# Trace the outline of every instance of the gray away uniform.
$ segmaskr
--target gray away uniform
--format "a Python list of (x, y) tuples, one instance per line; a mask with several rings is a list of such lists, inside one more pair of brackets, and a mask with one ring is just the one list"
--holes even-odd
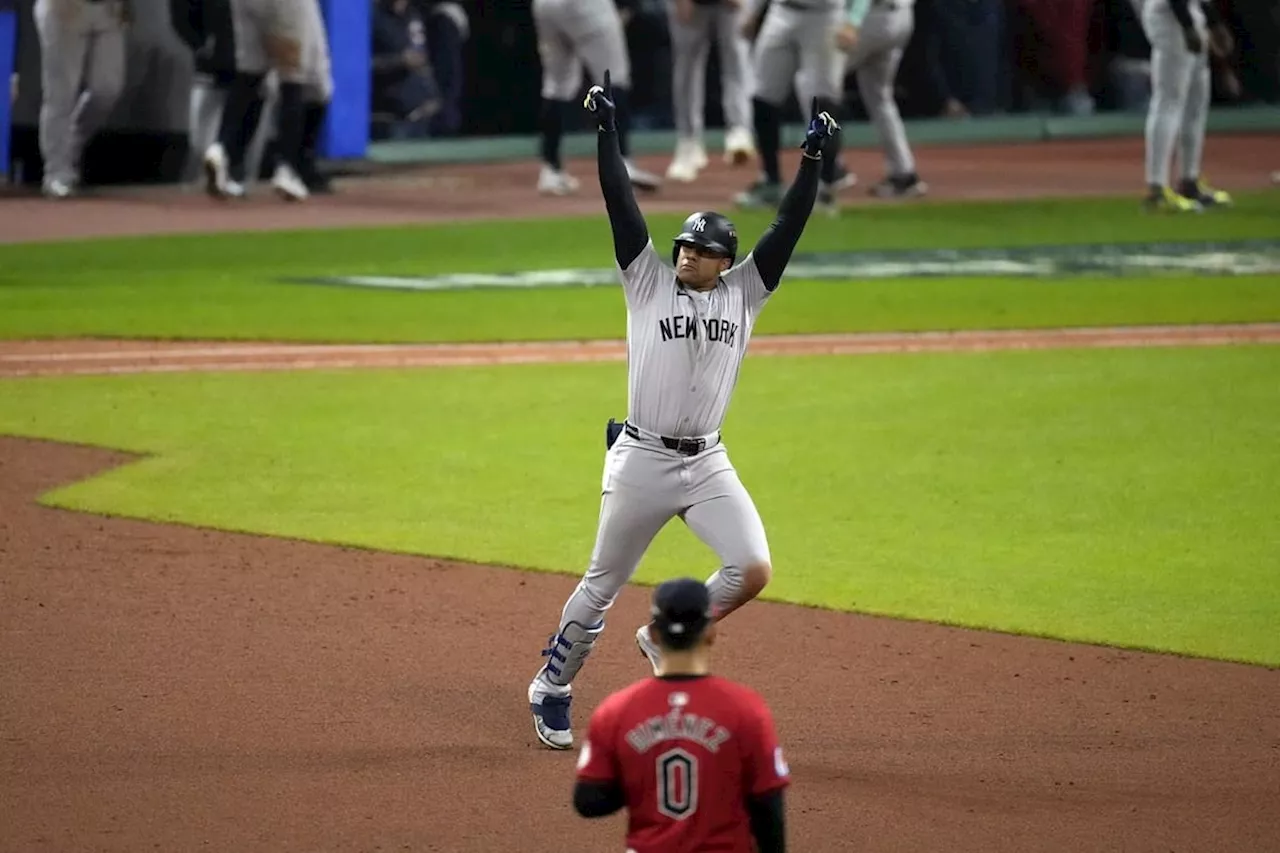
[(673, 58), (673, 115), (678, 138), (701, 141), (703, 133), (707, 62), (712, 41), (717, 45), (721, 74), (722, 108), (727, 128), (749, 131), (752, 124), (750, 105), (751, 72), (750, 65), (750, 46), (741, 34), (742, 10), (723, 0), (693, 0), (692, 19), (686, 23), (678, 20), (675, 1), (667, 3), (668, 18)]
[(858, 37), (852, 50), (847, 54), (840, 53), (834, 70), (836, 81), (842, 81), (847, 67), (854, 69), (861, 99), (879, 139), (886, 158), (888, 178), (905, 179), (915, 174), (916, 166), (894, 95), (894, 83), (903, 54), (914, 30), (914, 0), (853, 0), (847, 17), (858, 29)]
[(120, 0), (35, 0), (34, 18), (41, 46), (42, 78), (42, 101), (39, 130), (40, 145), (44, 164), (44, 188), (47, 195), (64, 197), (79, 183), (83, 149), (108, 117), (123, 89), (125, 78), (125, 40), (124, 25), (125, 3)]
[(236, 76), (229, 87), (221, 116), (217, 142), (206, 150), (204, 159), (208, 190), (214, 197), (238, 197), (244, 194), (245, 162), (248, 140), (257, 132), (262, 100), (261, 89), (268, 72), (275, 72), (278, 84), (276, 111), (279, 158), (272, 180), (273, 188), (287, 200), (303, 200), (319, 185), (314, 166), (314, 147), (333, 88), (326, 32), (318, 0), (231, 0)]
[[(630, 61), (620, 13), (613, 0), (532, 0), (532, 11), (542, 72), (540, 129), (542, 167), (538, 182), (539, 192), (563, 196), (579, 189), (578, 180), (565, 172), (561, 160), (561, 142), (567, 117), (582, 89), (584, 64), (594, 83), (602, 82), (606, 70), (610, 74), (616, 106), (620, 143), (624, 157), (630, 154), (627, 134), (630, 81)], [(660, 179), (627, 161), (627, 167), (632, 184), (651, 191), (660, 185)]]
[[(724, 617), (760, 593), (772, 572), (769, 546), (761, 518), (719, 437), (757, 317), (779, 285), (817, 196), (822, 143), (835, 124), (822, 119), (826, 134), (816, 130), (806, 137), (805, 155), (774, 221), (743, 259), (735, 264), (739, 241), (732, 223), (717, 212), (697, 212), (688, 217), (666, 258), (656, 249), (630, 187), (615, 129), (598, 126), (598, 170), (614, 241), (614, 256), (627, 312), (628, 414), (620, 432), (608, 431), (597, 532), (587, 570), (562, 609), (558, 631), (542, 654), (548, 659), (528, 687), (537, 737), (547, 746), (565, 750), (573, 744), (569, 710), (573, 682), (605, 627), (605, 616), (659, 531), (677, 516), (719, 557), (720, 567), (705, 583), (718, 619)], [(681, 246), (733, 263), (703, 291), (681, 284), (673, 267)], [(637, 645), (657, 670), (660, 664), (646, 624), (636, 632)]]
[[(780, 108), (794, 88), (802, 110), (806, 110), (813, 97), (835, 103), (841, 100), (841, 85), (835, 73), (840, 57), (834, 39), (835, 30), (845, 21), (845, 0), (772, 0), (759, 31), (754, 48), (755, 99)], [(764, 0), (758, 0), (751, 5), (749, 14), (757, 14)]]
[(614, 88), (630, 89), (630, 64), (620, 15), (612, 0), (533, 0), (532, 11), (538, 42), (538, 52), (542, 67), (542, 95), (546, 100), (573, 101), (579, 96), (583, 82), (582, 73), (584, 63), (594, 82), (600, 82), (605, 70), (609, 70)]
[[(1181, 178), (1194, 180), (1199, 177), (1211, 95), (1210, 69), (1207, 49), (1195, 55), (1187, 47), (1182, 28), (1168, 0), (1132, 0), (1152, 49), (1151, 60), (1152, 93), (1145, 130), (1146, 154), (1146, 180), (1149, 186), (1168, 187), (1175, 145), (1179, 154)], [(1185, 3), (1193, 25), (1206, 45), (1208, 40), (1207, 21), (1200, 0)]]
[(303, 48), (307, 27), (307, 7), (314, 4), (310, 0), (231, 0), (237, 71), (262, 75), (273, 69), (279, 73), (282, 80), (292, 82), (302, 82)]
[[(627, 308), (629, 427), (606, 454), (598, 531), (589, 566), (576, 592), (566, 604), (561, 623), (598, 624), (661, 528), (677, 514), (699, 538), (716, 552), (722, 566), (739, 568), (771, 560), (762, 520), (718, 437), (756, 320), (771, 294), (766, 289), (751, 254), (722, 276), (721, 285), (706, 294), (676, 286), (675, 273), (650, 242), (636, 260), (620, 272)], [(704, 441), (707, 449), (688, 457), (666, 447), (659, 436), (679, 436)]]

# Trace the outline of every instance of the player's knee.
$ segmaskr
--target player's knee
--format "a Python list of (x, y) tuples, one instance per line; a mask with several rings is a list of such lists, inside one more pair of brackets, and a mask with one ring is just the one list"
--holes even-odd
[(595, 576), (590, 573), (580, 583), (580, 588), (585, 599), (594, 610), (604, 611), (610, 609), (621, 589), (621, 584), (615, 576), (605, 575)]
[(760, 594), (771, 580), (772, 574), (772, 568), (770, 562), (766, 560), (755, 560), (745, 565), (742, 570), (742, 591), (745, 598), (753, 598)]

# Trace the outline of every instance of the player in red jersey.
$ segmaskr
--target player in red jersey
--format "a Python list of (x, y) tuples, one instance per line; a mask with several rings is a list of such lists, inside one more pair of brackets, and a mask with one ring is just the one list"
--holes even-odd
[(650, 631), (662, 651), (659, 673), (611, 695), (594, 711), (578, 762), (573, 806), (584, 817), (604, 817), (626, 806), (629, 818), (627, 842), (629, 853), (782, 853), (785, 849), (784, 791), (790, 778), (770, 712), (760, 695), (747, 687), (709, 673), (710, 653), (716, 630), (705, 583), (687, 578), (665, 582), (654, 593)]

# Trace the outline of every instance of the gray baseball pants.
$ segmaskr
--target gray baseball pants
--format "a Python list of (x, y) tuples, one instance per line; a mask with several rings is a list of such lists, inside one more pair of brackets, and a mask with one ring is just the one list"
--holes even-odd
[(612, 0), (533, 0), (532, 11), (538, 43), (538, 51), (542, 67), (542, 98), (554, 101), (572, 101), (581, 93), (583, 64), (595, 83), (601, 83), (605, 70), (610, 70), (611, 84), (618, 89), (630, 89), (630, 60), (619, 14)]
[(854, 69), (861, 100), (880, 141), (886, 160), (889, 176), (905, 176), (915, 172), (916, 165), (894, 94), (895, 79), (904, 51), (914, 31), (914, 7), (899, 0), (881, 0), (872, 4), (860, 28), (857, 41), (849, 54), (841, 56), (836, 65), (836, 79), (842, 81), (846, 67)]
[(1152, 47), (1151, 61), (1152, 91), (1145, 131), (1147, 184), (1154, 186), (1168, 186), (1175, 146), (1179, 154), (1181, 178), (1194, 179), (1199, 178), (1211, 97), (1211, 74), (1207, 52), (1208, 30), (1199, 2), (1189, 4), (1193, 22), (1207, 48), (1199, 54), (1193, 54), (1187, 49), (1181, 27), (1165, 0), (1149, 0), (1144, 8), (1141, 20), (1146, 35)]
[(691, 21), (683, 24), (676, 19), (675, 2), (669, 2), (667, 11), (673, 58), (673, 109), (675, 128), (679, 138), (700, 140), (704, 130), (706, 70), (711, 42), (716, 41), (721, 72), (722, 107), (726, 128), (750, 128), (752, 124), (750, 97), (751, 83), (750, 46), (740, 33), (743, 11), (723, 2), (712, 5), (695, 4)]
[(117, 0), (104, 0), (94, 3), (87, 0), (37, 0), (34, 7), (34, 17), (41, 48), (42, 76), (42, 103), (39, 126), (39, 137), (46, 183), (56, 180), (72, 185), (78, 182), (84, 148), (105, 122), (123, 90), (125, 79), (125, 41), (122, 4)]
[(776, 107), (783, 106), (794, 86), (802, 110), (806, 112), (813, 96), (833, 103), (840, 100), (841, 87), (836, 83), (833, 73), (840, 59), (834, 40), (834, 33), (844, 20), (844, 11), (839, 9), (823, 9), (805, 10), (774, 4), (768, 11), (758, 34), (754, 51), (755, 98)]

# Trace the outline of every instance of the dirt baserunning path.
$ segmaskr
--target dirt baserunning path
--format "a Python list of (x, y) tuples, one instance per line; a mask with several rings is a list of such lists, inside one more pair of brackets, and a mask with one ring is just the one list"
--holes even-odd
[[(0, 377), (82, 374), (95, 375), (205, 371), (236, 371), (386, 368), (619, 361), (627, 356), (622, 340), (474, 344), (394, 345), (313, 345), (270, 343), (57, 340), (0, 342)], [(1280, 344), (1280, 323), (984, 331), (760, 336), (752, 342), (751, 356), (837, 355), (1068, 348), (1188, 346), (1214, 346), (1249, 343)]]

